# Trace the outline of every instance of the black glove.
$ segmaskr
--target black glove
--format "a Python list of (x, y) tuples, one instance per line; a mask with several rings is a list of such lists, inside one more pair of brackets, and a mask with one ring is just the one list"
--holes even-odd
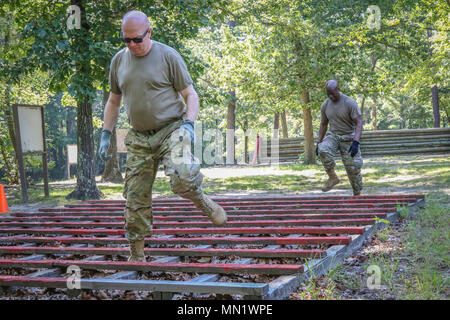
[(315, 151), (316, 155), (319, 156), (318, 153), (318, 144), (320, 143), (317, 143)]
[(351, 157), (353, 157), (358, 153), (359, 145), (360, 143), (357, 141), (353, 141), (351, 146), (350, 147), (348, 152), (352, 153), (351, 154)]
[(182, 124), (180, 128), (183, 128), (188, 131), (191, 137), (191, 143), (194, 144), (195, 137), (194, 130), (194, 121), (190, 120), (185, 120), (183, 124)]
[(110, 130), (104, 129), (103, 128), (102, 132), (99, 149), (99, 154), (101, 159), (104, 161), (111, 159), (112, 157), (111, 155), (107, 155), (107, 150), (109, 149), (110, 145), (110, 138), (112, 133)]

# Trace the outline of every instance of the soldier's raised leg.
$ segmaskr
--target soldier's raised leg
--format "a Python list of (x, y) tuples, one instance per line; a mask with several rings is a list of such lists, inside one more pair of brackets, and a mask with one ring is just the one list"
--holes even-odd
[(223, 208), (202, 192), (201, 186), (203, 179), (203, 175), (200, 171), (200, 164), (197, 158), (195, 158), (191, 151), (191, 138), (189, 132), (181, 128), (176, 130), (165, 140), (161, 146), (161, 150), (163, 151), (162, 162), (164, 165), (166, 175), (170, 177), (170, 185), (173, 192), (182, 197), (191, 200), (195, 206), (208, 216), (215, 225), (221, 226), (225, 224), (227, 220), (227, 215)]

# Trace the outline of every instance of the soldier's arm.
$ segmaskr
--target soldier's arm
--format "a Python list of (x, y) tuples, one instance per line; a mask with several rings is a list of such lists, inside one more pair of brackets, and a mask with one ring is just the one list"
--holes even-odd
[(113, 131), (118, 119), (119, 111), (120, 108), (122, 95), (120, 94), (115, 94), (111, 92), (107, 102), (105, 106), (104, 115), (104, 124), (103, 129)]
[(319, 133), (318, 142), (322, 142), (322, 141), (324, 138), (327, 131), (327, 129), (329, 121), (326, 117), (322, 115), (321, 120), (320, 129)]
[(358, 116), (354, 119), (355, 125), (356, 123), (355, 135), (353, 140), (359, 142), (362, 132), (362, 116)]
[(190, 85), (184, 89), (180, 92), (183, 97), (186, 104), (186, 119), (189, 120), (195, 121), (197, 117), (199, 110), (199, 98), (195, 90), (192, 85)]

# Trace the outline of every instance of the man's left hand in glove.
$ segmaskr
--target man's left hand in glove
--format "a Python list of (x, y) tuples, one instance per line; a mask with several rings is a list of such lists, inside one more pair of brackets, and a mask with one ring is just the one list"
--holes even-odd
[(182, 128), (187, 131), (189, 132), (191, 140), (191, 145), (194, 145), (195, 141), (194, 125), (194, 121), (190, 120), (185, 120), (183, 124), (180, 126), (180, 130)]
[(358, 153), (359, 149), (359, 144), (361, 144), (357, 141), (353, 141), (351, 146), (350, 147), (348, 152), (352, 153), (351, 154), (351, 157), (353, 157)]

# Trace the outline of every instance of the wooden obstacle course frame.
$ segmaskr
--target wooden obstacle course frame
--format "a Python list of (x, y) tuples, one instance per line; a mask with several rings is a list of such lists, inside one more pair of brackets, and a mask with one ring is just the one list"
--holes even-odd
[[(82, 279), (82, 289), (109, 289), (154, 291), (155, 297), (171, 299), (173, 293), (181, 292), (239, 294), (245, 298), (260, 299), (285, 299), (294, 286), (307, 277), (309, 271), (308, 266), (325, 270), (354, 249), (362, 245), (361, 239), (366, 239), (368, 231), (379, 225), (375, 220), (373, 225), (358, 227), (344, 227), (341, 231), (358, 231), (352, 235), (343, 236), (318, 235), (295, 237), (266, 236), (262, 235), (285, 230), (294, 232), (280, 233), (294, 235), (298, 232), (313, 231), (321, 232), (338, 231), (332, 227), (281, 228), (212, 228), (204, 234), (212, 234), (205, 237), (178, 237), (166, 238), (158, 237), (146, 239), (148, 245), (171, 244), (225, 244), (229, 245), (238, 244), (278, 245), (285, 244), (326, 244), (332, 246), (320, 252), (321, 256), (311, 254), (309, 264), (297, 264), (283, 269), (284, 265), (267, 265), (271, 272), (257, 264), (238, 264), (233, 267), (231, 263), (222, 264), (206, 263), (201, 267), (197, 264), (167, 262), (159, 263), (135, 263), (111, 261), (59, 260), (26, 260), (12, 259), (0, 260), (0, 265), (13, 267), (19, 265), (33, 267), (63, 268), (72, 263), (78, 263), (85, 268), (101, 269), (110, 268), (130, 271), (120, 272), (118, 278), (136, 275), (137, 270), (184, 270), (198, 271), (203, 268), (204, 273), (232, 274), (236, 271), (247, 273), (278, 274), (279, 278), (269, 283), (256, 283), (250, 285), (245, 283), (203, 281), (217, 279), (217, 275), (206, 275), (194, 281), (176, 282), (170, 281), (108, 279)], [(66, 230), (83, 230), (90, 235), (96, 234), (97, 230), (53, 228), (46, 230), (57, 236), (47, 237), (23, 236), (29, 233), (33, 234), (35, 229), (18, 229), (20, 236), (0, 237), (0, 243), (22, 243), (111, 244), (127, 244), (127, 239), (108, 236), (108, 238), (61, 236)], [(274, 257), (290, 250), (302, 252), (307, 255), (309, 250), (289, 249), (241, 249), (187, 248), (183, 256), (195, 256), (195, 252), (201, 256), (234, 255), (239, 249), (244, 257), (255, 257), (271, 258), (269, 254), (264, 256), (264, 251), (274, 253)], [(82, 248), (64, 247), (59, 250), (46, 247), (29, 248), (29, 246), (6, 248), (0, 247), (0, 254), (15, 249), (17, 253), (34, 253), (38, 257), (41, 253), (50, 252), (62, 254), (89, 252), (93, 254), (111, 255), (122, 254), (126, 248)], [(0, 286), (15, 285), (66, 288), (65, 280), (54, 278), (31, 279), (26, 277), (8, 277), (0, 276)], [(377, 217), (389, 220), (398, 215), (391, 205), (381, 214), (377, 211)], [(159, 248), (160, 252), (153, 252), (151, 256), (166, 255), (183, 251), (178, 248)], [(416, 205), (423, 202), (423, 195), (409, 196), (408, 206)], [(234, 234), (242, 236), (233, 238), (217, 237), (214, 230), (220, 229), (226, 234)], [(385, 197), (373, 196), (371, 200), (389, 204)], [(244, 235), (249, 231), (257, 232), (257, 236), (249, 237)], [(65, 208), (68, 214), (74, 214), (77, 208)], [(202, 228), (184, 228), (183, 234), (189, 234), (188, 230), (198, 230)], [(0, 233), (9, 232), (15, 229), (2, 228)], [(12, 218), (30, 218), (33, 216), (29, 214)], [(65, 215), (51, 216), (49, 220), (64, 216)], [(155, 205), (161, 204), (167, 202), (157, 201)], [(393, 201), (405, 205), (404, 201)], [(146, 248), (147, 252), (156, 248)], [(48, 215), (45, 211), (37, 213)], [(238, 229), (235, 233), (227, 231)], [(371, 210), (381, 209), (375, 206)], [(254, 255), (248, 252), (254, 250)], [(403, 196), (397, 196), (397, 200)]]

